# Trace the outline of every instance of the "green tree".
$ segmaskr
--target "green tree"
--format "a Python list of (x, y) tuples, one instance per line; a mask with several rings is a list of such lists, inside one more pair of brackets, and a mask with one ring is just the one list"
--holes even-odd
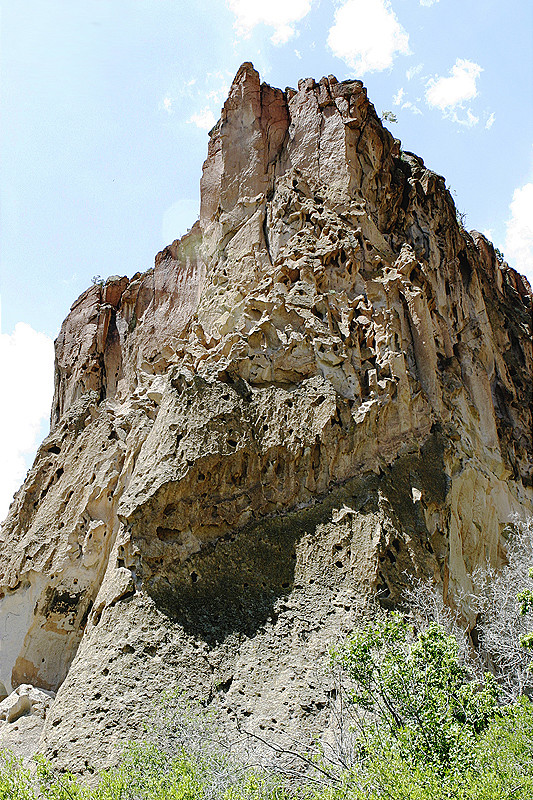
[(408, 763), (432, 763), (437, 767), (446, 768), (470, 763), (476, 736), (484, 730), (498, 710), (498, 687), (492, 676), (486, 675), (482, 681), (475, 681), (467, 666), (459, 662), (457, 641), (435, 623), (417, 634), (400, 613), (394, 613), (356, 630), (336, 657), (341, 661), (353, 684), (350, 700), (367, 714), (361, 726), (362, 740), (368, 741), (368, 732), (372, 729), (374, 741), (387, 741)]

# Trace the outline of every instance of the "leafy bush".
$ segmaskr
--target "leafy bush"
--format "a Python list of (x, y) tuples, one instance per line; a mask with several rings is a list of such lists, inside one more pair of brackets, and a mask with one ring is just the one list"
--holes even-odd
[(469, 669), (459, 662), (457, 641), (435, 623), (417, 634), (402, 615), (395, 613), (355, 631), (339, 655), (345, 668), (353, 683), (352, 702), (368, 713), (368, 718), (362, 720), (361, 735), (368, 742), (369, 729), (373, 731), (372, 739), (389, 741), (391, 748), (410, 763), (430, 763), (438, 767), (461, 767), (470, 763), (475, 736), (485, 730), (497, 711), (498, 689), (493, 677), (487, 674), (481, 683), (474, 681)]
[(476, 737), (473, 746), (470, 765), (457, 769), (436, 770), (433, 764), (421, 761), (414, 763), (402, 757), (396, 748), (387, 747), (375, 748), (367, 760), (364, 769), (353, 775), (352, 781), (355, 791), (352, 795), (353, 800), (437, 800), (501, 800), (508, 798), (515, 800), (530, 800), (533, 795), (533, 711), (530, 702), (523, 699), (495, 716), (482, 734)]

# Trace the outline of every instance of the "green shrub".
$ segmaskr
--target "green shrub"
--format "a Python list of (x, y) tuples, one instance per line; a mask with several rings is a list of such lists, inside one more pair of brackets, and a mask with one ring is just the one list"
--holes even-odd
[(19, 759), (13, 757), (8, 752), (0, 753), (0, 800), (32, 800), (35, 796), (28, 771), (23, 768)]
[(458, 646), (454, 637), (447, 634), (441, 626), (433, 624), (417, 635), (401, 614), (394, 613), (355, 631), (338, 656), (353, 683), (351, 701), (368, 714), (361, 724), (361, 737), (366, 743), (369, 738), (390, 741), (390, 747), (409, 763), (431, 763), (439, 767), (464, 766), (470, 763), (476, 735), (484, 730), (497, 711), (498, 689), (493, 677), (487, 674), (482, 683), (474, 682), (467, 667), (458, 661)]

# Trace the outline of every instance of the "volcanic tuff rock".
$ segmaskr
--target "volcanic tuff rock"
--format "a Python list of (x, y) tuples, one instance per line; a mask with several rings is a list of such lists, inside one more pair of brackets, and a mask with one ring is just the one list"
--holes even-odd
[(51, 428), (2, 528), (0, 677), (8, 692), (23, 683), (58, 692), (46, 720), (39, 748), (62, 765), (81, 770), (117, 757), (108, 743), (134, 735), (163, 689), (174, 686), (264, 730), (306, 728), (325, 721), (327, 698), (314, 673), (331, 644), (350, 629), (368, 598), (378, 592), (383, 604), (399, 599), (407, 572), (434, 577), (450, 600), (478, 564), (502, 559), (502, 532), (511, 514), (532, 511), (530, 289), (528, 283), (499, 259), (487, 239), (458, 225), (454, 204), (444, 182), (384, 129), (360, 81), (302, 80), (297, 91), (264, 85), (250, 63), (240, 67), (210, 141), (202, 178), (200, 219), (186, 235), (157, 255), (154, 268), (130, 278), (114, 277), (85, 291), (73, 306), (56, 342), (56, 379)]

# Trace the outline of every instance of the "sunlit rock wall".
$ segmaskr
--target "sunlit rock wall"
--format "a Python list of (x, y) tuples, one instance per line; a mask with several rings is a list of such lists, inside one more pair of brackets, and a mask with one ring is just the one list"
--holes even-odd
[(360, 81), (303, 80), (296, 91), (267, 87), (249, 63), (240, 68), (211, 138), (203, 173), (200, 219), (189, 233), (157, 255), (154, 268), (131, 279), (114, 277), (87, 290), (74, 304), (56, 342), (56, 385), (51, 429), (1, 531), (0, 677), (7, 691), (26, 683), (59, 693), (47, 716), (39, 747), (61, 765), (82, 770), (117, 758), (109, 742), (126, 740), (140, 730), (160, 693), (174, 686), (215, 705), (230, 721), (239, 717), (264, 730), (312, 730), (327, 714), (327, 694), (316, 673), (332, 644), (348, 632), (371, 596), (390, 606), (399, 600), (408, 573), (433, 577), (451, 603), (478, 564), (501, 561), (504, 528), (512, 514), (531, 514), (531, 293), (528, 283), (499, 259), (483, 235), (462, 230), (444, 180), (401, 146), (382, 125)]

